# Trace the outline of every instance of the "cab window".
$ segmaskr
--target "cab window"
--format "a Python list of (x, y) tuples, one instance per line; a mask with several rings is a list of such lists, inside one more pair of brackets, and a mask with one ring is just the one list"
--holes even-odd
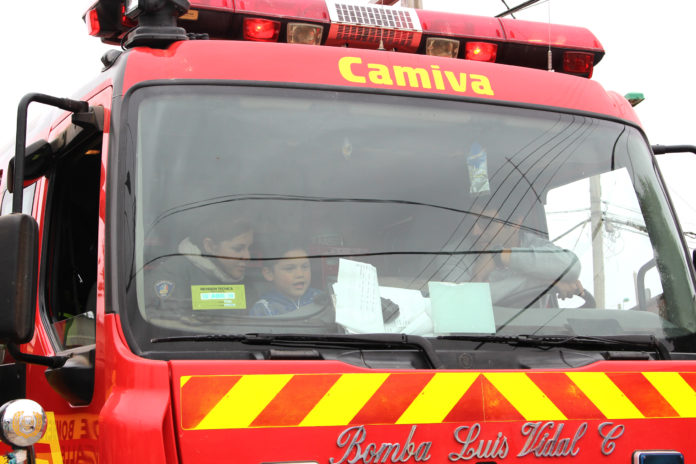
[[(34, 194), (36, 184), (34, 183), (24, 188), (22, 209), (22, 213), (31, 215), (33, 206)], [(2, 197), (2, 203), (0, 209), (0, 215), (10, 214), (12, 211), (12, 206), (13, 194), (4, 189)]]
[(101, 137), (99, 137), (78, 152), (64, 155), (49, 175), (48, 209), (44, 240), (43, 287), (43, 305), (46, 309), (46, 315), (53, 329), (57, 342), (61, 349), (70, 349), (95, 343), (97, 247), (100, 169), (101, 165)]

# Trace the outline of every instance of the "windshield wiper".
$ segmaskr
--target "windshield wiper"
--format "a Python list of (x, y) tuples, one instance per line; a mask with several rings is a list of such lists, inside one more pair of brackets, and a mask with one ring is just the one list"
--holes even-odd
[(438, 336), (437, 339), (472, 341), (481, 343), (477, 348), (486, 343), (501, 343), (516, 346), (526, 346), (543, 347), (549, 349), (555, 347), (586, 348), (600, 348), (624, 350), (646, 349), (656, 353), (658, 359), (671, 360), (670, 352), (664, 342), (652, 335), (610, 336), (603, 337), (595, 336), (547, 336), (522, 334), (513, 336), (481, 335), (458, 335)]
[(175, 336), (151, 339), (150, 343), (177, 342), (238, 342), (250, 345), (261, 345), (291, 347), (331, 348), (340, 349), (344, 348), (377, 349), (397, 349), (416, 348), (424, 354), (433, 369), (444, 369), (444, 365), (428, 340), (421, 336), (401, 334), (354, 334), (350, 335), (334, 334), (320, 335), (290, 334), (248, 333), (243, 335), (234, 335), (216, 334)]

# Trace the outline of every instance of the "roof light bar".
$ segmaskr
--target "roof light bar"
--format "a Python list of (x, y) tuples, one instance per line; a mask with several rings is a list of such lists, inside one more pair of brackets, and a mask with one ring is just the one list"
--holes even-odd
[(557, 47), (569, 49), (585, 50), (589, 52), (604, 52), (603, 48), (595, 36), (586, 28), (571, 26), (556, 25), (515, 19), (501, 18), (499, 19), (504, 30), (507, 42), (513, 42), (537, 45)]
[(490, 41), (501, 41), (505, 39), (505, 33), (499, 20), (495, 18), (443, 12), (423, 10), (416, 10), (422, 26), (423, 34), (443, 37)]
[(233, 0), (190, 0), (191, 8), (198, 8), (210, 10), (234, 11), (234, 4)]
[[(111, 44), (124, 43), (125, 47), (143, 46), (166, 47), (174, 41), (188, 39), (186, 33), (195, 38), (196, 34), (216, 39), (267, 41), (394, 50), (401, 52), (492, 62), (548, 70), (548, 49), (552, 49), (552, 69), (577, 76), (591, 77), (593, 68), (605, 54), (602, 46), (591, 32), (583, 28), (504, 18), (485, 17), (390, 6), (392, 0), (373, 0), (382, 4), (353, 4), (354, 0), (97, 0), (84, 17), (89, 33)], [(189, 3), (192, 8), (187, 15), (181, 16)]]
[(326, 1), (331, 23), (326, 44), (341, 46), (346, 44), (361, 48), (381, 48), (392, 49), (405, 52), (415, 52), (418, 48), (422, 34), (422, 30), (419, 18), (415, 10), (410, 8), (388, 7), (381, 5), (354, 5), (349, 3)]

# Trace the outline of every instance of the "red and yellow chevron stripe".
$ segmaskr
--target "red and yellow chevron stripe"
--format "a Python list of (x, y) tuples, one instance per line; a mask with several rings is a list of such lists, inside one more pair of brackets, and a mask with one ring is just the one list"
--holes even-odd
[(516, 372), (439, 372), (433, 373), (270, 374), (266, 375), (205, 375), (181, 376), (180, 383), (181, 425), (185, 430), (197, 430), (272, 427), (342, 426), (377, 424), (419, 424), (457, 422), (511, 421), (532, 421), (696, 417), (696, 373), (660, 372), (613, 373), (595, 372), (548, 372), (538, 373)]

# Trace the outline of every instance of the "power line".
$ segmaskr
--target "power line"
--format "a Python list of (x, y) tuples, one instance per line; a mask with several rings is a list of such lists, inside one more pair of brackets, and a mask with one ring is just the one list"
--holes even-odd
[[(513, 8), (509, 8), (505, 11), (495, 16), (497, 18), (503, 17), (508, 15), (512, 16), (514, 12), (520, 11), (534, 5), (540, 1), (538, 0), (528, 0)], [(507, 6), (503, 0), (503, 3)]]
[[(506, 1), (505, 0), (501, 0), (501, 1), (505, 6), (507, 10), (510, 10), (510, 8)], [(513, 13), (510, 13), (510, 15), (513, 19), (517, 19), (516, 18)]]

